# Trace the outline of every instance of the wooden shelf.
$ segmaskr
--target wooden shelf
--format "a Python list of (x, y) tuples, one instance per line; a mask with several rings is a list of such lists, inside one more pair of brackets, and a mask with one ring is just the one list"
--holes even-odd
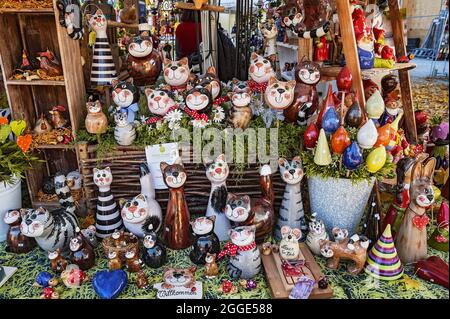
[[(363, 78), (370, 78), (377, 75), (386, 74), (392, 71), (405, 70), (411, 70), (415, 68), (417, 64), (411, 63), (395, 63), (394, 67), (390, 69), (382, 68), (375, 68), (371, 69), (361, 70), (361, 74)], [(323, 66), (321, 69), (321, 75), (326, 78), (336, 78), (342, 68), (343, 67), (337, 66)]]
[(24, 8), (20, 9), (10, 8), (0, 8), (0, 14), (4, 13), (17, 14), (41, 14), (52, 15), (55, 13), (54, 12), (53, 8)]
[(48, 144), (44, 144), (36, 147), (35, 149), (47, 149), (64, 150), (71, 150), (75, 149), (75, 146), (71, 144), (54, 144), (56, 145)]
[(65, 81), (61, 81), (43, 80), (33, 80), (29, 81), (25, 80), (8, 80), (7, 79), (6, 84), (11, 85), (18, 85), (37, 86), (63, 86), (65, 85)]
[(49, 209), (53, 209), (60, 208), (61, 206), (57, 200), (55, 201), (41, 201), (33, 200), (32, 205), (34, 208), (43, 207)]

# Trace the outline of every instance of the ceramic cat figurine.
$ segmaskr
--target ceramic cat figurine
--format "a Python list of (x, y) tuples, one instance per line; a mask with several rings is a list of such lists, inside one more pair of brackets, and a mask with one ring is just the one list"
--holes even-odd
[(307, 226), (305, 221), (301, 190), (301, 184), (304, 174), (300, 158), (298, 156), (289, 161), (281, 157), (278, 162), (281, 176), (286, 185), (279, 213), (277, 224), (275, 228), (275, 237), (280, 241), (282, 237), (281, 230), (282, 226), (288, 226), (292, 228), (297, 228), (301, 230), (303, 235), (302, 241), (306, 235)]
[(94, 183), (99, 189), (97, 201), (96, 223), (95, 225), (97, 238), (105, 238), (114, 233), (115, 230), (120, 230), (123, 228), (123, 224), (117, 204), (111, 191), (110, 186), (113, 180), (113, 176), (109, 167), (102, 169), (93, 168), (93, 179)]
[(70, 259), (72, 263), (76, 265), (83, 270), (87, 270), (93, 267), (95, 263), (95, 255), (94, 250), (90, 242), (86, 239), (78, 227), (76, 230), (75, 236), (71, 238), (69, 246), (70, 248)]
[(50, 212), (44, 208), (40, 207), (36, 209), (31, 209), (22, 217), (22, 221), (20, 225), (20, 229), (23, 234), (28, 237), (33, 237), (36, 241), (39, 247), (47, 251), (54, 251), (57, 249), (64, 251), (68, 249), (70, 238), (74, 236), (76, 228), (79, 227), (77, 218), (75, 214), (75, 206), (74, 201), (66, 182), (66, 178), (63, 174), (57, 173), (55, 177), (55, 190), (58, 197), (61, 208), (54, 210)]
[(427, 258), (427, 232), (426, 227), (429, 221), (429, 219), (426, 213), (426, 208), (432, 205), (435, 199), (434, 192), (432, 186), (436, 160), (435, 158), (430, 158), (423, 162), (417, 162), (413, 165), (410, 190), (410, 203), (404, 214), (403, 220), (397, 234), (395, 240), (395, 244), (400, 260), (405, 264), (412, 263)]
[(144, 251), (143, 249), (142, 258), (143, 262), (148, 266), (152, 268), (158, 268), (164, 265), (167, 260), (167, 256), (166, 249), (163, 243), (161, 243), (155, 231), (156, 227), (154, 227), (152, 219), (149, 219), (143, 227), (145, 235), (143, 241)]
[(256, 245), (255, 240), (255, 231), (256, 227), (254, 226), (242, 226), (230, 229), (229, 234), (231, 241), (226, 245), (224, 250), (218, 255), (218, 260), (229, 253), (230, 258), (226, 268), (229, 275), (232, 279), (236, 279), (240, 278), (245, 279), (250, 279), (256, 276), (260, 272), (261, 266), (261, 261), (259, 249)]
[(271, 109), (276, 110), (283, 110), (287, 108), (291, 105), (294, 100), (294, 89), (296, 85), (296, 81), (287, 81), (289, 82), (278, 81), (275, 77), (271, 77), (268, 82), (268, 86), (264, 94), (265, 102)]
[(9, 252), (18, 253), (26, 253), (32, 250), (36, 245), (34, 238), (28, 237), (22, 234), (20, 227), (23, 217), (28, 213), (28, 209), (21, 208), (21, 209), (7, 211), (3, 219), (3, 220), (9, 227), (6, 237), (6, 245), (5, 251)]
[(140, 97), (139, 89), (135, 86), (133, 78), (129, 78), (125, 81), (112, 80), (112, 98), (115, 104), (118, 108), (120, 113), (123, 113), (127, 115), (127, 121), (132, 124), (135, 121), (136, 115), (139, 109), (139, 105), (138, 104)]
[(191, 222), (192, 229), (195, 237), (194, 241), (193, 248), (189, 256), (191, 261), (195, 264), (205, 264), (206, 260), (207, 254), (218, 254), (220, 250), (220, 244), (219, 240), (217, 236), (214, 232), (214, 225), (216, 218), (214, 214), (213, 216), (209, 217), (200, 217), (195, 220)]
[(85, 126), (87, 131), (92, 134), (101, 134), (105, 133), (108, 127), (108, 120), (106, 116), (103, 112), (100, 100), (92, 101), (92, 95), (86, 104), (87, 108), (87, 115), (85, 121)]
[(52, 270), (52, 271), (60, 273), (65, 270), (68, 264), (68, 262), (61, 254), (61, 252), (58, 248), (57, 250), (48, 252), (48, 258), (50, 261), (50, 266)]
[(128, 231), (140, 238), (144, 238), (144, 231), (143, 227), (148, 218), (153, 218), (153, 226), (155, 227), (154, 231), (157, 232), (162, 224), (162, 214), (160, 205), (155, 199), (155, 192), (151, 175), (147, 164), (144, 163), (140, 165), (140, 175), (141, 193), (129, 201), (125, 202), (121, 210), (121, 215), (125, 226)]
[(255, 225), (256, 243), (262, 243), (267, 235), (271, 234), (274, 223), (274, 207), (273, 209), (274, 195), (272, 181), (272, 173), (269, 165), (263, 165), (260, 171), (260, 184), (262, 192), (262, 198), (251, 200), (248, 195), (237, 195), (229, 193), (227, 199), (225, 214), (228, 219), (238, 226), (247, 225), (245, 226)]
[(306, 238), (306, 243), (310, 250), (316, 255), (321, 255), (320, 248), (320, 241), (323, 240), (327, 240), (330, 238), (329, 237), (324, 224), (322, 220), (312, 220), (309, 224), (309, 230), (308, 234)]
[(167, 114), (169, 110), (175, 108), (176, 104), (173, 93), (166, 90), (156, 90), (149, 88), (145, 88), (145, 94), (147, 98), (148, 106), (151, 113), (159, 116), (163, 116)]
[(303, 60), (295, 67), (295, 75), (296, 85), (294, 91), (294, 103), (284, 111), (285, 120), (289, 123), (297, 123), (304, 126), (309, 117), (318, 109), (319, 103), (319, 98), (316, 87), (320, 80), (320, 67), (317, 63), (307, 60)]
[[(249, 71), (249, 75), (251, 80), (259, 84), (267, 83), (271, 77), (275, 77), (275, 73), (273, 69), (269, 60), (253, 52), (251, 56)], [(262, 92), (265, 90), (261, 90), (261, 94)]]
[(115, 123), (116, 125), (114, 131), (114, 136), (117, 143), (118, 144), (123, 146), (127, 146), (131, 145), (134, 141), (136, 137), (136, 132), (134, 126), (128, 122), (126, 113), (115, 113), (114, 116)]
[(185, 102), (187, 107), (192, 110), (199, 111), (206, 111), (210, 108), (212, 104), (211, 86), (212, 85), (208, 84), (204, 87), (199, 85), (191, 89), (186, 92)]
[(204, 87), (208, 84), (212, 85), (211, 86), (211, 93), (213, 100), (219, 97), (221, 92), (222, 87), (221, 82), (217, 75), (217, 71), (216, 71), (215, 67), (211, 66), (212, 67), (209, 67), (204, 75), (195, 79), (195, 85), (199, 85)]
[(240, 90), (232, 92), (228, 94), (233, 106), (229, 111), (229, 123), (235, 128), (239, 128), (243, 130), (247, 129), (249, 125), (252, 118), (253, 114), (251, 107), (249, 106), (251, 101), (250, 89), (246, 87), (244, 90)]
[(275, 56), (276, 59), (276, 53), (277, 55), (276, 46), (276, 40), (278, 32), (278, 30), (274, 20), (273, 19), (269, 19), (266, 23), (264, 23), (261, 29), (264, 39), (264, 56), (267, 57), (271, 57)]
[(188, 58), (184, 57), (178, 61), (172, 61), (168, 59), (164, 59), (164, 69), (163, 73), (165, 82), (170, 86), (171, 91), (177, 91), (181, 92), (185, 90), (189, 79), (191, 75), (188, 63)]
[(163, 226), (163, 231), (162, 236), (168, 248), (175, 249), (184, 249), (192, 245), (192, 237), (190, 231), (190, 215), (185, 196), (184, 187), (187, 177), (181, 158), (177, 158), (174, 163), (175, 164), (170, 165), (164, 162), (160, 164), (163, 177), (165, 183), (169, 189), (169, 200)]
[(227, 194), (226, 180), (229, 174), (229, 168), (224, 154), (220, 154), (213, 162), (206, 165), (206, 175), (211, 184), (211, 190), (205, 217), (210, 217), (215, 216), (214, 231), (220, 241), (228, 240), (228, 232), (230, 228), (230, 223), (224, 212), (226, 202)]

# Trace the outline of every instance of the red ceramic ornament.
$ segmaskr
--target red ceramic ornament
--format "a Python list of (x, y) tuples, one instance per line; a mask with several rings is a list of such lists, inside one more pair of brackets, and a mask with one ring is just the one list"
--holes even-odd
[(316, 125), (314, 125), (316, 124), (311, 122), (306, 129), (303, 136), (304, 146), (308, 149), (312, 149), (316, 146), (319, 135), (319, 131)]
[(442, 201), (437, 217), (437, 224), (444, 227), (448, 225), (449, 223), (449, 207), (447, 203), (443, 202)]
[(351, 144), (351, 140), (349, 135), (345, 128), (341, 125), (335, 132), (332, 136), (331, 141), (331, 146), (334, 153), (338, 154), (342, 154), (345, 150)]
[(343, 91), (347, 93), (351, 91), (352, 85), (352, 75), (348, 67), (344, 66), (340, 71), (337, 76), (336, 80), (337, 86), (339, 91)]
[(421, 278), (447, 288), (449, 288), (449, 268), (448, 264), (443, 261), (442, 259), (437, 256), (432, 256), (424, 260), (418, 261), (415, 266), (416, 274), (418, 276)]
[(334, 102), (332, 88), (331, 84), (329, 84), (328, 89), (327, 97), (325, 103), (323, 107), (319, 113), (316, 123), (318, 129), (322, 128), (321, 127), (322, 119), (324, 115), (329, 108), (335, 108), (335, 104)]
[(386, 147), (389, 143), (391, 139), (391, 135), (390, 134), (391, 132), (390, 123), (388, 123), (382, 126), (377, 129), (378, 135), (377, 141), (374, 146), (374, 147), (378, 147), (382, 145)]

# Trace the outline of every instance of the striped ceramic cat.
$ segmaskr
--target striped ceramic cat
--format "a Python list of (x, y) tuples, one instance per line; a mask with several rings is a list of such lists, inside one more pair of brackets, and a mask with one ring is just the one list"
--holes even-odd
[(128, 122), (127, 117), (127, 113), (115, 113), (114, 118), (116, 125), (114, 131), (114, 135), (115, 139), (118, 144), (123, 146), (127, 146), (132, 144), (136, 137), (136, 132), (134, 126)]
[(250, 279), (256, 276), (260, 272), (261, 266), (261, 261), (259, 249), (256, 245), (255, 240), (255, 226), (241, 226), (230, 230), (229, 235), (232, 243), (237, 246), (237, 250), (236, 255), (230, 257), (227, 269), (229, 276), (234, 279), (239, 278), (246, 279)]
[(105, 169), (101, 169), (93, 168), (93, 178), (94, 182), (99, 189), (97, 204), (96, 223), (96, 235), (100, 238), (105, 238), (112, 234), (115, 230), (124, 228), (118, 207), (110, 188), (113, 178), (110, 168), (106, 167)]
[(79, 227), (77, 218), (75, 214), (75, 205), (69, 189), (66, 183), (66, 177), (62, 174), (56, 174), (55, 179), (55, 190), (62, 208), (57, 209), (50, 212), (44, 208), (30, 209), (22, 219), (20, 229), (23, 234), (28, 237), (33, 237), (41, 248), (47, 251), (54, 251), (59, 248), (62, 251), (69, 249), (70, 238), (75, 235), (75, 230)]

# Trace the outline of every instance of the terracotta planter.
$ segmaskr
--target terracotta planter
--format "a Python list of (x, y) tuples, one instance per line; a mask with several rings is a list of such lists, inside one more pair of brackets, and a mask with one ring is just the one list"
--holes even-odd
[(311, 213), (317, 213), (316, 219), (324, 221), (327, 230), (330, 234), (333, 227), (338, 227), (347, 229), (351, 235), (355, 233), (363, 215), (374, 184), (375, 179), (373, 178), (369, 181), (364, 180), (357, 182), (347, 179), (343, 179), (329, 178), (325, 179), (318, 176), (308, 177), (308, 185)]
[(0, 242), (6, 241), (6, 236), (9, 226), (3, 220), (5, 215), (8, 210), (12, 209), (16, 209), (21, 207), (22, 201), (21, 182), (19, 178), (14, 184), (7, 184), (3, 182), (0, 182)]

